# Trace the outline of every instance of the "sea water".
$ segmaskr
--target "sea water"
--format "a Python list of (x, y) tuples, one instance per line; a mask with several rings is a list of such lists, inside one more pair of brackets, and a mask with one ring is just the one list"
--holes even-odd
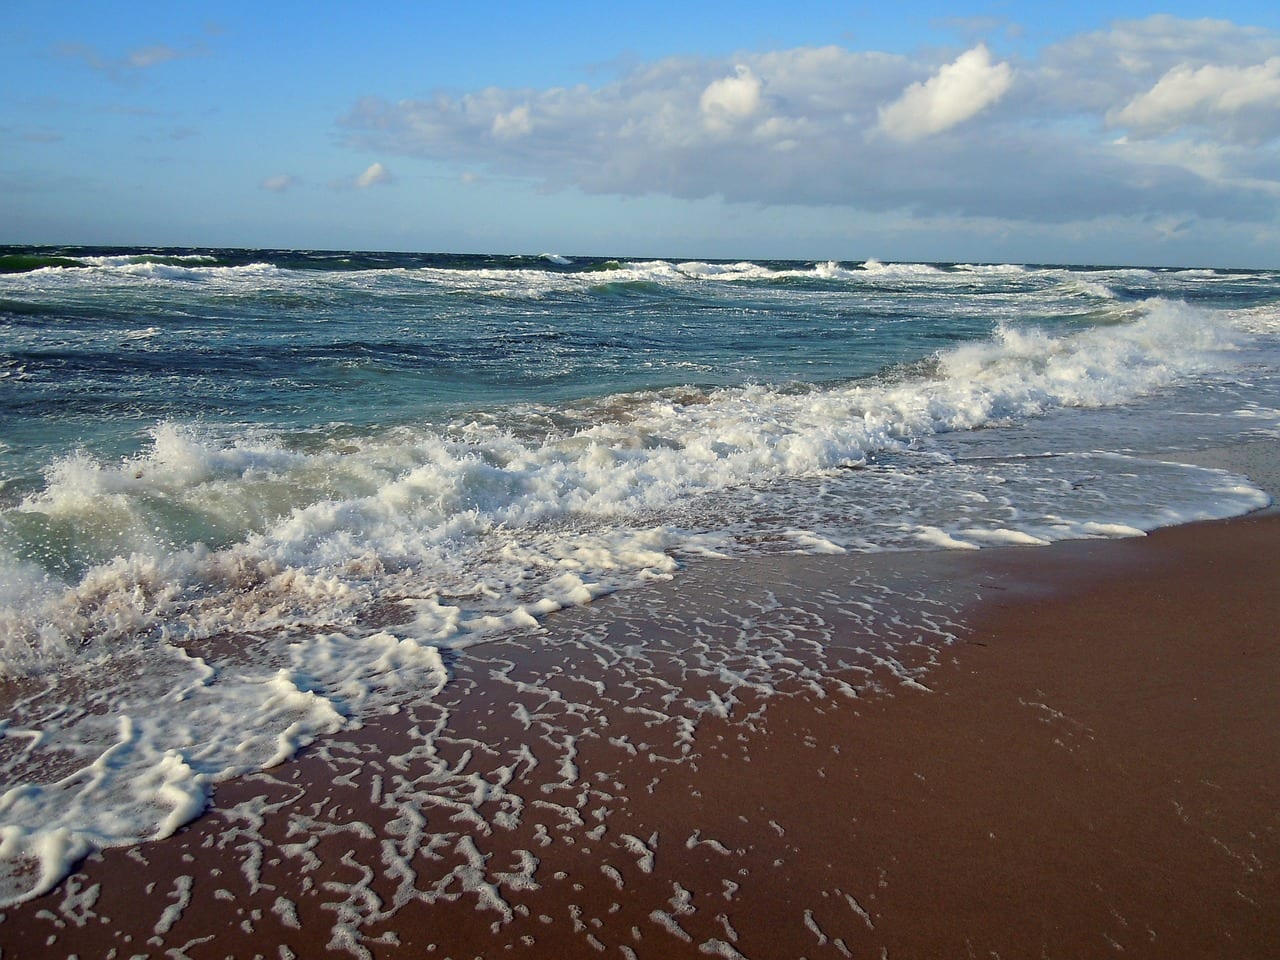
[(858, 262), (696, 262), (247, 250), (0, 248), (0, 675), (7, 712), (0, 728), (0, 901), (17, 902), (52, 886), (89, 850), (170, 834), (202, 810), (213, 782), (282, 762), (304, 744), (448, 684), (450, 652), (536, 626), (546, 614), (659, 578), (675, 578), (698, 558), (948, 549), (1136, 535), (1163, 525), (1245, 513), (1269, 501), (1246, 477), (1177, 463), (1179, 451), (1280, 436), (1280, 272)]

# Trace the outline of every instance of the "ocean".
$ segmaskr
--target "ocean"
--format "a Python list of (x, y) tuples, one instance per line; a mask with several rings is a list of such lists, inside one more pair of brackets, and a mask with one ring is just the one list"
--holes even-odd
[(260, 250), (0, 247), (0, 691), (0, 903), (16, 903), (51, 888), (89, 851), (168, 835), (201, 813), (214, 783), (282, 763), (306, 744), (445, 689), (461, 651), (523, 631), (535, 635), (550, 614), (715, 563), (810, 555), (965, 549), (1139, 535), (1165, 525), (1244, 514), (1270, 501), (1247, 477), (1179, 462), (1188, 451), (1280, 437), (1280, 271), (859, 262), (735, 262)]

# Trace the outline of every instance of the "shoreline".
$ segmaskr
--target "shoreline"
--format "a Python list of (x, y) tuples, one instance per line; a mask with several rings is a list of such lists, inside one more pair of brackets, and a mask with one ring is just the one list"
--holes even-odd
[[(923, 555), (898, 562), (896, 592), (860, 599), (858, 557), (740, 562), (734, 584), (681, 580), (550, 617), (541, 631), (454, 654), (449, 694), (312, 746), (288, 764), (218, 786), (210, 810), (169, 840), (97, 853), (52, 893), (5, 911), (0, 933), (3, 956), (315, 956), (327, 949), (355, 956), (804, 956), (1101, 955), (1262, 957), (1280, 938), (1280, 789), (1280, 657), (1271, 638), (1277, 616), (1280, 516), (1274, 508), (1241, 518), (1163, 529), (1145, 538)], [(1274, 444), (1245, 452), (1274, 469)], [(1273, 474), (1253, 479), (1274, 493)]]

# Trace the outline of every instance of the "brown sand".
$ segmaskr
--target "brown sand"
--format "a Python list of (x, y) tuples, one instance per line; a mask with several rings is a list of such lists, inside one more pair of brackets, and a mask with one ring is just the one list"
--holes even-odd
[[(644, 654), (649, 676), (589, 648), (503, 644), (460, 658), (448, 707), (405, 709), (265, 774), (219, 787), (214, 810), (171, 840), (97, 855), (55, 892), (9, 911), (0, 927), (3, 957), (309, 957), (333, 954), (384, 957), (1054, 957), (1276, 957), (1280, 940), (1280, 515), (1170, 529), (1139, 540), (999, 551), (927, 561), (983, 597), (964, 617), (969, 626), (916, 687), (896, 667), (868, 669), (829, 650), (820, 668), (860, 688), (855, 698), (824, 687), (804, 668), (790, 674), (791, 695), (759, 699), (740, 691), (730, 717), (704, 716), (691, 735), (675, 718), (680, 695), (706, 696), (675, 654)], [(674, 602), (680, 589), (655, 592), (652, 632), (689, 616)], [(761, 627), (804, 643), (807, 633), (791, 607), (788, 622)], [(926, 649), (904, 643), (893, 656), (927, 660)]]

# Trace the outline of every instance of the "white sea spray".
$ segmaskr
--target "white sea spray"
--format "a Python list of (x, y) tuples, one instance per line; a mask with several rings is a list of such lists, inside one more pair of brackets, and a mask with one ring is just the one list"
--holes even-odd
[[(84, 269), (46, 268), (7, 282), (15, 295), (73, 300), (82, 290), (213, 313), (234, 297), (314, 304), (360, 289), (367, 310), (433, 297), (485, 299), (516, 330), (530, 307), (630, 289), (701, 305), (731, 296), (781, 328), (792, 321), (799, 289), (838, 326), (845, 301), (874, 305), (891, 337), (934, 336), (934, 327), (892, 312), (903, 290), (926, 298), (967, 332), (875, 375), (733, 379), (551, 401), (535, 397), (358, 429), (320, 424), (301, 431), (169, 416), (152, 425), (147, 444), (118, 458), (74, 447), (49, 458), (39, 484), (16, 472), (0, 493), (0, 671), (21, 693), (2, 734), (16, 758), (0, 790), (0, 898), (10, 903), (49, 888), (87, 851), (169, 833), (199, 812), (217, 780), (284, 761), (302, 745), (447, 682), (447, 651), (535, 625), (547, 614), (650, 579), (672, 577), (687, 556), (1035, 544), (1072, 537), (1134, 535), (1163, 524), (1241, 513), (1267, 500), (1243, 478), (1127, 452), (1038, 438), (1036, 426), (1083, 411), (1134, 410), (1149, 398), (1247, 377), (1253, 338), (1275, 335), (1274, 302), (1222, 311), (1178, 299), (1179, 285), (1247, 283), (1232, 275), (881, 263), (789, 265), (657, 261), (621, 263), (593, 272), (548, 256), (555, 268), (406, 266), (305, 275), (264, 261), (229, 265), (195, 254), (188, 258), (86, 257)], [(149, 313), (119, 339), (149, 351), (174, 335)], [(708, 371), (738, 360), (730, 349), (710, 359), (692, 352), (669, 369)], [(1249, 429), (1270, 430), (1276, 408), (1251, 397)], [(703, 709), (723, 716), (733, 704), (712, 690)], [(40, 769), (50, 751), (61, 754), (61, 766)], [(654, 846), (634, 838), (641, 863)], [(313, 322), (336, 322), (322, 305)], [(1045, 322), (1027, 321), (1031, 301)]]

